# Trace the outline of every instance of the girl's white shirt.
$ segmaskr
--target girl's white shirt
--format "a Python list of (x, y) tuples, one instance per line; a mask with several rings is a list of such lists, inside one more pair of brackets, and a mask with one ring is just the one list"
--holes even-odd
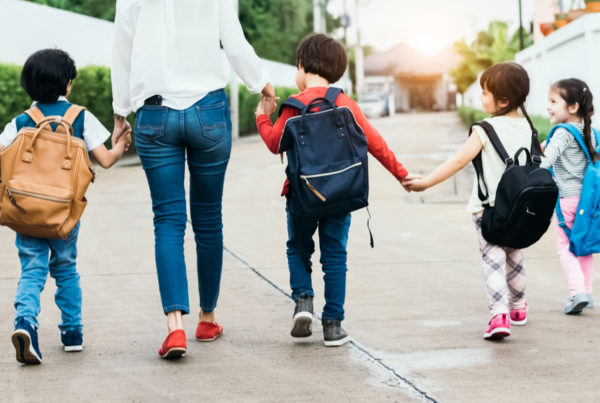
[(163, 105), (173, 109), (183, 110), (191, 106), (210, 92), (225, 87), (231, 78), (226, 58), (235, 72), (247, 85), (251, 93), (260, 93), (268, 81), (268, 76), (253, 48), (245, 38), (232, 0), (117, 0), (113, 42), (112, 81), (114, 113), (125, 116), (141, 107), (145, 99), (155, 95), (163, 96)]
[[(519, 149), (524, 147), (530, 150), (532, 139), (532, 131), (527, 120), (522, 117), (518, 118), (514, 117), (500, 116), (484, 119), (492, 125), (511, 159)], [(474, 126), (474, 130), (479, 137), (483, 146), (482, 151), (482, 161), (484, 177), (488, 189), (490, 205), (493, 206), (495, 201), (496, 191), (502, 175), (507, 167), (495, 150), (484, 130), (478, 126)], [(477, 177), (475, 177), (474, 183), (470, 199), (467, 208), (469, 212), (477, 213), (483, 210), (482, 202), (479, 200), (477, 188)], [(524, 153), (520, 156), (522, 164), (524, 162), (525, 154)]]

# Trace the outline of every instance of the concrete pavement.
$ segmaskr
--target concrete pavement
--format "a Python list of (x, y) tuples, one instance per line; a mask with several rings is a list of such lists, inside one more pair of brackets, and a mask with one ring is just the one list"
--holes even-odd
[[(158, 359), (157, 351), (166, 334), (154, 266), (152, 216), (145, 177), (140, 166), (124, 166), (101, 172), (88, 193), (89, 205), (83, 217), (79, 240), (79, 268), (84, 296), (84, 352), (67, 354), (62, 351), (58, 329), (59, 313), (53, 301), (54, 281), (49, 279), (42, 297), (40, 344), (45, 362), (37, 367), (18, 365), (10, 340), (14, 310), (12, 303), (20, 270), (12, 231), (0, 227), (0, 323), (5, 342), (0, 344), (1, 401), (207, 401), (211, 402), (350, 401), (531, 402), (598, 401), (599, 319), (597, 308), (571, 318), (561, 312), (568, 290), (555, 252), (553, 228), (540, 242), (526, 252), (530, 321), (524, 328), (513, 327), (513, 334), (501, 343), (486, 342), (481, 337), (488, 319), (482, 271), (473, 224), (465, 208), (472, 181), (472, 168), (424, 194), (407, 194), (386, 170), (372, 158), (370, 209), (376, 249), (369, 248), (365, 210), (354, 213), (350, 239), (345, 327), (355, 342), (337, 349), (323, 348), (320, 324), (315, 323), (312, 337), (298, 344), (289, 337), (293, 304), (289, 297), (285, 244), (286, 236), (284, 201), (279, 195), (285, 174), (278, 158), (268, 152), (258, 137), (236, 141), (226, 180), (224, 202), (225, 247), (223, 279), (216, 319), (225, 327), (224, 337), (211, 344), (194, 342), (197, 309), (186, 320), (188, 355), (177, 363)], [(467, 134), (454, 113), (402, 115), (373, 122), (408, 169), (427, 173), (457, 148)], [(186, 254), (191, 305), (198, 307), (192, 228), (187, 229)], [(323, 304), (323, 287), (317, 252), (314, 257), (315, 309), (319, 314)]]

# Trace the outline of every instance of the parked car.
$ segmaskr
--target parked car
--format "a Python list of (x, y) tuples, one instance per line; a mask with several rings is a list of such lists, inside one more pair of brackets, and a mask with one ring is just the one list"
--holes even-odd
[(366, 94), (360, 97), (358, 101), (358, 105), (368, 118), (373, 118), (385, 116), (389, 115), (388, 99), (387, 94), (378, 94), (373, 93), (369, 94)]

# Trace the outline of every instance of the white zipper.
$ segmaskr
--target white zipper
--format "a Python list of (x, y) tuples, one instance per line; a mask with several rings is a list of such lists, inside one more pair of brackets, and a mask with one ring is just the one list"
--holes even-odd
[(16, 189), (11, 189), (7, 188), (7, 191), (12, 202), (13, 199), (12, 196), (13, 193), (45, 200), (50, 201), (62, 203), (69, 203), (71, 199), (68, 199), (56, 198), (39, 194)]
[(337, 171), (325, 173), (309, 175), (300, 175), (300, 178), (306, 180), (306, 179), (322, 177), (334, 175), (342, 173), (348, 170), (356, 167), (362, 165), (362, 161), (357, 163), (353, 164), (343, 169)]

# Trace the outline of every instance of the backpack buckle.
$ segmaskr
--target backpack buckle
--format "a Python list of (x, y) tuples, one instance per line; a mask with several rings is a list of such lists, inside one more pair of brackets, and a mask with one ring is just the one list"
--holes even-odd
[(533, 163), (537, 165), (540, 165), (542, 161), (541, 157), (538, 155), (533, 155), (531, 158)]
[(511, 158), (507, 158), (505, 161), (505, 163), (508, 167), (508, 165), (512, 165), (514, 164), (514, 160)]

